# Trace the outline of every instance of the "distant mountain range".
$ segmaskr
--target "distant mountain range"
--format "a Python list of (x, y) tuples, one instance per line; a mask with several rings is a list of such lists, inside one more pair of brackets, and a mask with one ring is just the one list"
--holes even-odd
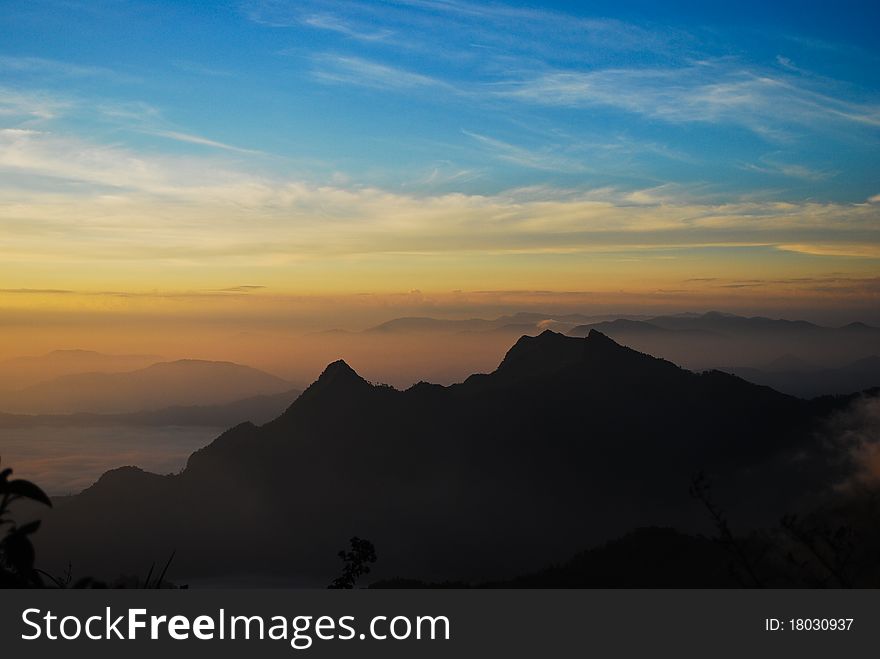
[(641, 526), (661, 525), (690, 530), (705, 528), (705, 513), (687, 494), (692, 475), (702, 469), (713, 476), (716, 495), (733, 521), (745, 529), (810, 505), (851, 472), (850, 453), (828, 440), (828, 422), (856, 398), (799, 399), (715, 370), (699, 374), (622, 346), (595, 329), (582, 339), (548, 331), (518, 340), (495, 371), (449, 387), (420, 383), (404, 391), (368, 383), (342, 361), (334, 362), (279, 418), (259, 428), (248, 423), (234, 427), (191, 456), (180, 475), (158, 476), (129, 466), (109, 472), (81, 494), (59, 501), (36, 540), (45, 565), (62, 571), (70, 560), (79, 573), (111, 577), (140, 570), (176, 550), (175, 570), (180, 576), (270, 574), (324, 579), (338, 570), (336, 552), (353, 534), (373, 540), (381, 558), (376, 576), (412, 575), (425, 579), (496, 579), (522, 574), (567, 558), (575, 551)]
[[(445, 383), (458, 382), (472, 372), (491, 368), (509, 344), (521, 335), (536, 335), (547, 329), (573, 336), (585, 336), (592, 330), (600, 331), (623, 345), (673, 361), (691, 370), (732, 369), (748, 378), (746, 369), (786, 371), (784, 364), (763, 368), (784, 357), (812, 365), (802, 386), (790, 387), (786, 381), (756, 377), (755, 382), (777, 383), (784, 391), (803, 396), (856, 392), (868, 386), (880, 386), (880, 374), (861, 369), (850, 376), (823, 372), (847, 368), (854, 363), (880, 354), (880, 328), (856, 322), (834, 328), (805, 321), (740, 316), (721, 312), (689, 313), (654, 316), (630, 314), (609, 316), (528, 312), (504, 315), (494, 319), (473, 318), (456, 320), (424, 317), (397, 318), (359, 332), (336, 331), (303, 337), (304, 342), (314, 341), (318, 352), (328, 360), (338, 354), (350, 355), (377, 379), (407, 386), (419, 375)], [(448, 354), (450, 359), (438, 360), (436, 354)]]
[(248, 421), (257, 425), (262, 425), (278, 417), (302, 392), (298, 389), (292, 389), (283, 393), (255, 396), (222, 404), (186, 406), (173, 406), (152, 410), (112, 414), (81, 413), (71, 414), (40, 414), (36, 415), (0, 413), (0, 428), (21, 428), (42, 427), (65, 428), (126, 426), (130, 427), (195, 426), (228, 427)]
[(666, 332), (679, 332), (719, 336), (776, 334), (780, 335), (830, 333), (851, 336), (880, 337), (880, 329), (858, 322), (839, 327), (827, 327), (801, 320), (772, 319), (763, 317), (747, 317), (715, 311), (703, 313), (689, 313), (655, 316), (626, 314), (620, 315), (551, 314), (534, 312), (523, 312), (501, 316), (492, 320), (479, 318), (465, 319), (442, 319), (427, 317), (403, 317), (393, 319), (362, 331), (366, 333), (425, 333), (514, 332), (534, 334), (548, 329), (573, 336), (585, 336), (593, 329), (609, 334), (624, 333), (657, 335)]
[[(839, 327), (827, 327), (806, 321), (748, 317), (714, 311), (705, 313), (687, 313), (661, 316), (564, 314), (560, 315), (526, 312), (502, 316), (492, 320), (476, 318), (451, 320), (426, 317), (407, 317), (394, 319), (355, 334), (392, 337), (439, 334), (460, 336), (497, 334), (503, 336), (536, 335), (547, 329), (581, 338), (594, 329), (628, 346), (675, 361), (695, 370), (714, 368), (720, 363), (726, 364), (725, 369), (750, 369), (754, 363), (774, 361), (784, 355), (802, 362), (816, 364), (813, 384), (796, 390), (801, 394), (815, 395), (856, 391), (864, 379), (841, 377), (833, 387), (823, 390), (819, 371), (848, 367), (851, 363), (880, 354), (880, 328), (856, 322)], [(876, 376), (871, 376), (873, 386), (880, 384)], [(856, 388), (848, 388), (850, 379)], [(785, 369), (773, 367), (773, 372)]]
[(62, 376), (0, 395), (0, 410), (10, 413), (39, 414), (71, 414), (82, 413), (115, 414), (154, 410), (174, 406), (215, 405), (229, 403), (249, 397), (287, 392), (292, 388), (291, 383), (257, 369), (228, 362), (193, 360), (180, 360), (171, 362), (162, 362), (132, 371), (79, 373)]
[(32, 385), (66, 375), (88, 372), (103, 372), (107, 373), (129, 371), (139, 369), (161, 361), (161, 357), (153, 355), (111, 355), (88, 350), (72, 349), (74, 350), (56, 350), (43, 355), (18, 357), (0, 361), (0, 392), (19, 390)]
[[(853, 323), (840, 327), (827, 327), (807, 322), (739, 316), (717, 312), (687, 314), (657, 317), (639, 320), (619, 319), (577, 326), (568, 332), (570, 336), (586, 336), (590, 331), (597, 330), (628, 346), (673, 360), (691, 369), (700, 370), (725, 364), (725, 369), (757, 382), (780, 386), (781, 390), (806, 396), (855, 392), (870, 386), (880, 386), (880, 372), (872, 368), (872, 356), (880, 354), (880, 329), (860, 323)], [(753, 364), (774, 362), (784, 357), (792, 362), (816, 364), (813, 368), (804, 371), (805, 383), (801, 386), (792, 386), (791, 378), (768, 378), (753, 371)], [(789, 370), (781, 363), (770, 368), (773, 372)]]
[(362, 333), (375, 334), (444, 333), (499, 332), (519, 336), (525, 333), (539, 332), (549, 329), (559, 332), (566, 332), (579, 325), (606, 320), (616, 316), (572, 314), (551, 315), (533, 312), (519, 312), (514, 314), (504, 315), (492, 320), (476, 318), (468, 319), (440, 319), (428, 317), (407, 317), (397, 318), (367, 329)]
[(746, 317), (719, 312), (708, 312), (703, 314), (684, 314), (652, 317), (644, 320), (618, 319), (613, 321), (576, 326), (568, 333), (573, 336), (586, 336), (591, 329), (604, 330), (656, 332), (661, 331), (697, 332), (720, 335), (776, 333), (786, 335), (797, 333), (810, 335), (820, 333), (841, 333), (853, 336), (865, 335), (880, 336), (880, 329), (861, 323), (853, 323), (840, 327), (826, 327), (801, 320), (794, 321), (761, 317)]

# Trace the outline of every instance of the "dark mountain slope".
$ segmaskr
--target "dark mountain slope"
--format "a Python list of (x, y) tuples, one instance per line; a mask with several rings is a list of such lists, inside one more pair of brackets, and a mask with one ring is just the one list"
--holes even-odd
[[(719, 372), (697, 374), (621, 346), (595, 331), (583, 340), (547, 332), (519, 340), (493, 374), (476, 376), (448, 388), (422, 383), (404, 391), (369, 384), (342, 361), (333, 363), (279, 418), (261, 428), (242, 423), (193, 455), (180, 476), (146, 478), (142, 473), (126, 471), (65, 502), (45, 527), (40, 550), (57, 563), (131, 571), (176, 548), (179, 574), (242, 574), (263, 572), (324, 577), (336, 571), (335, 551), (354, 533), (372, 539), (381, 554), (379, 573), (480, 580), (524, 573), (641, 525), (672, 525), (687, 529), (700, 528), (705, 516), (686, 494), (692, 473), (703, 468), (715, 476), (719, 498), (742, 525), (773, 521), (829, 487), (840, 474), (831, 468), (840, 463), (814, 436), (818, 423), (846, 400), (803, 401)], [(122, 501), (141, 501), (135, 512)]]
[(689, 536), (669, 528), (650, 527), (638, 529), (600, 546), (579, 553), (563, 563), (505, 581), (482, 583), (474, 586), (460, 582), (430, 583), (413, 579), (395, 578), (371, 583), (370, 589), (397, 588), (445, 588), (449, 587), (508, 588), (732, 588), (741, 586), (731, 571), (731, 555), (720, 543), (701, 536)]

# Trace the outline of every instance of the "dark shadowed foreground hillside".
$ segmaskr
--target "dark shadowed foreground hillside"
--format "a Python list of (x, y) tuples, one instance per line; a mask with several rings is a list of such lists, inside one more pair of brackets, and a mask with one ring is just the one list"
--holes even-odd
[(335, 362), (277, 419), (261, 427), (242, 423), (192, 455), (182, 474), (162, 477), (129, 467), (106, 473), (93, 487), (59, 504), (38, 537), (40, 556), (48, 568), (61, 569), (71, 560), (77, 573), (107, 576), (135, 572), (176, 550), (175, 571), (180, 576), (278, 575), (319, 584), (337, 571), (336, 551), (354, 534), (374, 541), (380, 557), (375, 577), (404, 575), (426, 579), (492, 580), (532, 572), (638, 527), (662, 525), (690, 531), (707, 529), (705, 511), (687, 495), (692, 475), (701, 468), (714, 477), (714, 496), (740, 526), (774, 523), (782, 513), (814, 505), (850, 465), (818, 429), (847, 399), (800, 400), (720, 372), (697, 374), (619, 345), (595, 330), (583, 339), (548, 332), (518, 340), (496, 371), (449, 387), (421, 383), (405, 391), (367, 383), (342, 361)]

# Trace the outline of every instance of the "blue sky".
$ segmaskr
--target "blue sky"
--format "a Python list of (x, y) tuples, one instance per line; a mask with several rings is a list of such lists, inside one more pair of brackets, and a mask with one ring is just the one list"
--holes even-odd
[(675, 183), (721, 199), (749, 195), (799, 200), (863, 201), (879, 192), (880, 60), (876, 36), (878, 10), (869, 3), (739, 3), (585, 3), (484, 4), (452, 1), (373, 2), (255, 1), (237, 2), (37, 2), (6, 2), (0, 26), (0, 80), (5, 86), (67, 106), (59, 125), (95, 139), (157, 152), (200, 154), (212, 150), (247, 159), (251, 167), (323, 181), (346, 179), (409, 191), (487, 193), (524, 186), (639, 189)]
[(466, 0), (165, 2), (130, 0), (6, 0), (0, 20), (0, 304), (17, 308), (71, 307), (52, 291), (82, 293), (81, 304), (104, 309), (107, 293), (228, 295), (315, 294), (499, 292), (547, 291), (581, 295), (576, 305), (603, 296), (663, 298), (678, 309), (741, 308), (761, 299), (761, 309), (851, 305), (857, 317), (880, 301), (880, 42), (876, 37), (880, 9), (873, 3), (702, 2), (480, 3)]

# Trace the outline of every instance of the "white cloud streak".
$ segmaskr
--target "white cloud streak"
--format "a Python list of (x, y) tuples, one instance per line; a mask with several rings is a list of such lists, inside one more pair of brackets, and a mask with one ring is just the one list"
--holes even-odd
[(137, 78), (122, 74), (112, 69), (100, 66), (84, 65), (63, 61), (37, 57), (24, 57), (0, 56), (0, 71), (34, 74), (43, 76), (54, 75), (76, 78), (91, 77), (101, 77), (113, 79), (118, 82), (135, 82)]
[(245, 154), (257, 155), (262, 153), (260, 151), (238, 147), (214, 140), (197, 135), (175, 131), (163, 130), (155, 130), (149, 131), (145, 130), (143, 132), (177, 141), (220, 149)]
[(46, 121), (57, 117), (65, 112), (72, 106), (71, 102), (60, 99), (52, 95), (39, 92), (21, 90), (0, 86), (0, 117), (14, 121)]
[(5, 260), (27, 259), (29, 254), (82, 254), (91, 258), (196, 259), (236, 256), (262, 262), (292, 258), (313, 259), (325, 255), (412, 253), (582, 253), (713, 245), (760, 245), (813, 255), (875, 257), (880, 240), (880, 206), (873, 203), (849, 204), (702, 200), (672, 186), (632, 191), (605, 189), (583, 192), (546, 187), (516, 189), (493, 195), (407, 195), (371, 187), (320, 186), (300, 181), (263, 178), (216, 159), (148, 156), (117, 146), (99, 145), (44, 131), (8, 129), (0, 131), (0, 171), (38, 181), (46, 177), (77, 184), (72, 188), (57, 185), (53, 194), (19, 185), (0, 187), (0, 228), (4, 236), (2, 252)]
[(725, 61), (701, 63), (682, 68), (627, 69), (617, 68), (585, 72), (551, 71), (523, 80), (499, 85), (495, 93), (502, 97), (538, 105), (578, 108), (608, 107), (674, 123), (727, 123), (740, 125), (766, 136), (780, 135), (793, 126), (818, 128), (830, 122), (860, 125), (871, 129), (880, 127), (880, 104), (850, 102), (797, 85), (793, 80), (756, 73)]
[(432, 77), (357, 57), (326, 54), (314, 57), (313, 76), (320, 81), (331, 83), (344, 83), (359, 86), (381, 89), (412, 90), (422, 88), (440, 88), (455, 91), (451, 85)]
[(483, 135), (465, 130), (463, 133), (474, 139), (489, 152), (499, 159), (528, 168), (547, 171), (570, 173), (575, 173), (588, 171), (586, 165), (580, 160), (568, 157), (560, 153), (560, 149), (552, 147), (540, 150), (531, 150)]
[(373, 30), (353, 24), (329, 13), (317, 13), (304, 16), (301, 23), (310, 27), (339, 33), (357, 40), (369, 42), (382, 41), (387, 39), (393, 35), (393, 31), (385, 29)]

